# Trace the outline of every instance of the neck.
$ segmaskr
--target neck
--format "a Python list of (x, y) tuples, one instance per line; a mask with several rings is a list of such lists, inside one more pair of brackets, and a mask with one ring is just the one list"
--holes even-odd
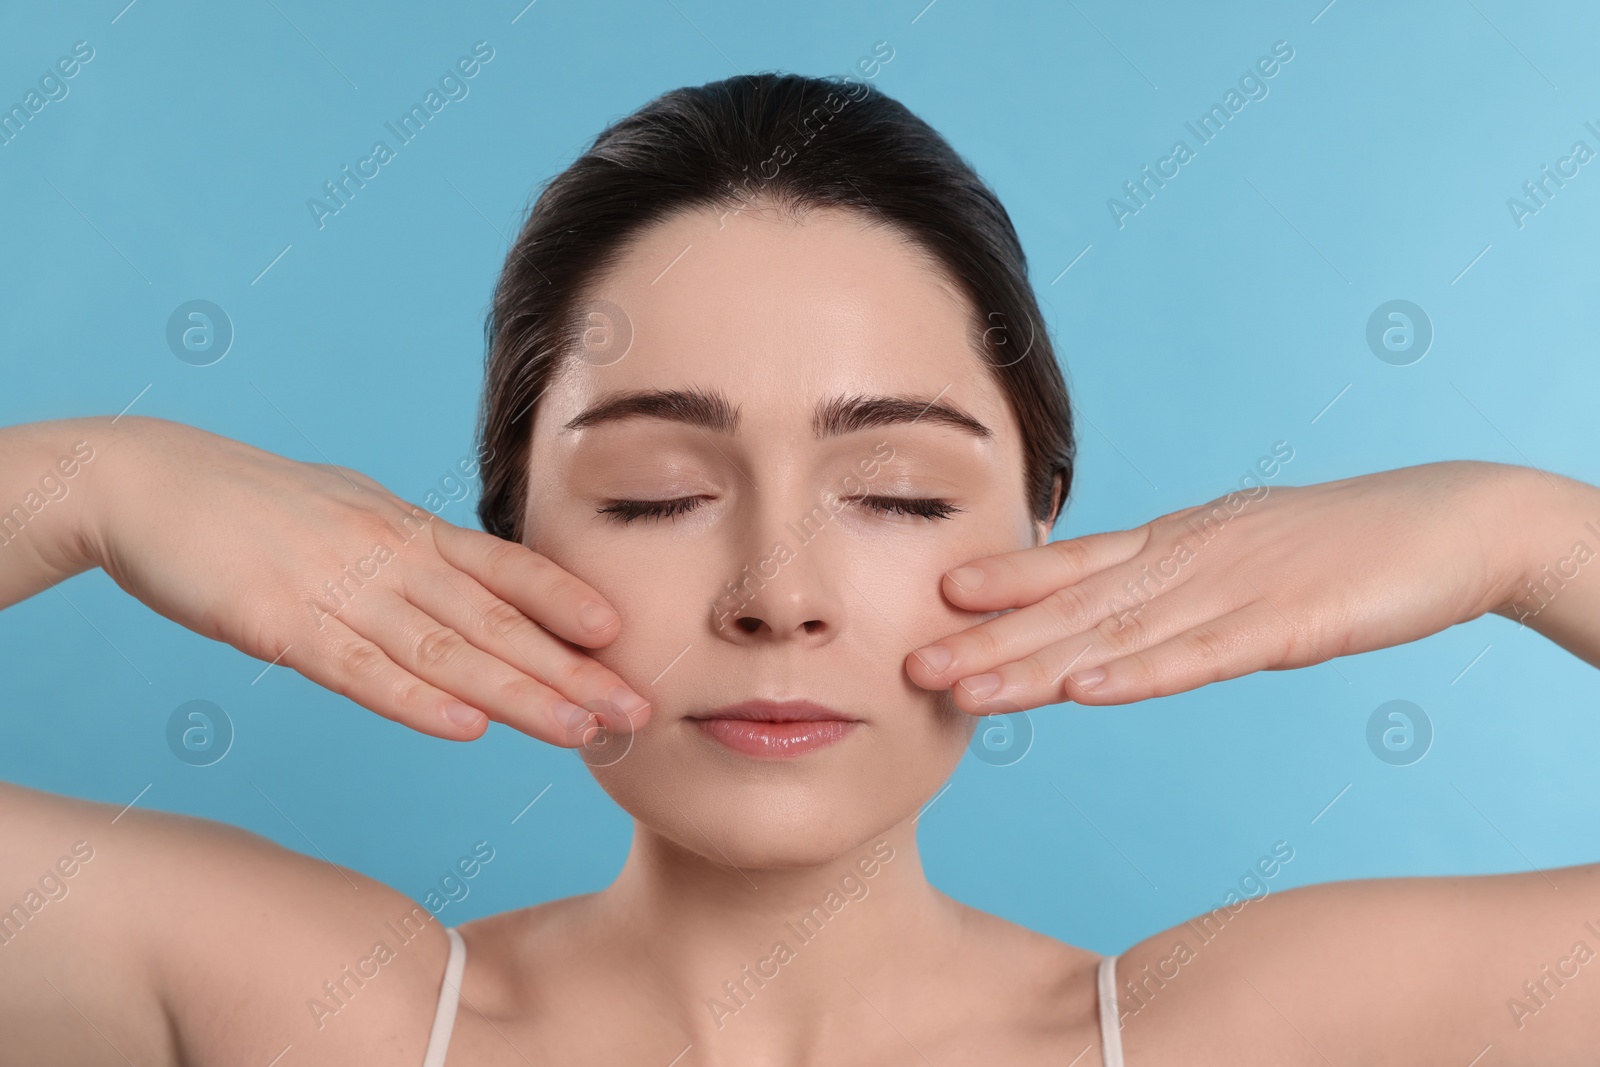
[(961, 907), (926, 882), (912, 821), (908, 819), (818, 865), (738, 869), (713, 849), (714, 860), (687, 850), (638, 823), (624, 870), (596, 899), (619, 956), (631, 958), (629, 981), (662, 1007), (696, 1049), (696, 1063), (783, 1062), (797, 1049), (832, 1042), (823, 1031), (836, 1029), (841, 1039), (873, 1013), (864, 991), (900, 987), (930, 974), (931, 961), (962, 932)]

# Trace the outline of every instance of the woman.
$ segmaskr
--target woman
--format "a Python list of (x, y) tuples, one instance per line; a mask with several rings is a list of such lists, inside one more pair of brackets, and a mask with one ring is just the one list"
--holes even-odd
[(947, 144), (900, 105), (862, 84), (762, 74), (669, 93), (613, 126), (541, 195), (505, 264), (490, 320), (480, 533), (448, 526), (351, 470), (298, 464), (180, 424), (142, 418), (57, 420), (0, 431), (8, 500), (85, 441), (84, 491), (28, 515), (0, 562), (0, 604), (96, 565), (166, 617), (307, 676), (425, 734), (471, 741), (494, 719), (579, 752), (637, 828), (622, 874), (604, 891), (483, 918), (447, 932), (412, 900), (372, 880), (219, 823), (5, 787), (0, 793), (7, 891), (29, 879), (72, 888), (0, 928), (0, 1063), (30, 1063), (744, 1064), (1579, 1063), (1600, 1044), (1600, 978), (1578, 978), (1600, 934), (1600, 865), (1478, 878), (1417, 878), (1310, 885), (1199, 917), (1105, 959), (956, 903), (924, 879), (915, 818), (960, 760), (978, 716), (1054, 703), (1117, 704), (1413, 640), (1493, 610), (1528, 625), (1600, 665), (1600, 597), (1578, 581), (1534, 615), (1525, 586), (1543, 563), (1569, 554), (1600, 491), (1543, 471), (1473, 462), (1431, 464), (1315, 486), (1233, 494), (1129, 530), (1047, 542), (1071, 488), (1073, 450), (1067, 398), (1006, 212)]

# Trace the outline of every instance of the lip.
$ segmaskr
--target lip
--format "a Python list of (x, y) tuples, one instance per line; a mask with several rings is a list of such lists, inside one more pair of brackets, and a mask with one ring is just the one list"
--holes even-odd
[(807, 701), (774, 701), (756, 700), (743, 702), (689, 717), (698, 729), (730, 750), (756, 759), (785, 759), (794, 758), (838, 742), (854, 730), (861, 721), (842, 712)]
[(771, 701), (758, 699), (745, 701), (715, 709), (690, 717), (702, 720), (725, 719), (779, 723), (810, 721), (857, 721), (855, 717), (825, 706), (804, 700)]

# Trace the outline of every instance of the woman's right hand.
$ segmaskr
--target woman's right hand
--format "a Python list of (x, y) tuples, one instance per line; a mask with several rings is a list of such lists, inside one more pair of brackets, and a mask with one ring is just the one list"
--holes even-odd
[(592, 711), (610, 731), (630, 732), (649, 718), (648, 705), (615, 674), (575, 646), (603, 647), (619, 633), (620, 617), (598, 592), (536, 552), (480, 531), (461, 528), (397, 497), (370, 478), (348, 468), (295, 461), (194, 427), (158, 418), (124, 416), (115, 429), (96, 420), (92, 441), (102, 459), (84, 509), (83, 534), (89, 554), (122, 588), (170, 620), (267, 662), (283, 665), (387, 718), (432, 736), (465, 741), (482, 735), (490, 718), (553, 744), (575, 748), (593, 736)]

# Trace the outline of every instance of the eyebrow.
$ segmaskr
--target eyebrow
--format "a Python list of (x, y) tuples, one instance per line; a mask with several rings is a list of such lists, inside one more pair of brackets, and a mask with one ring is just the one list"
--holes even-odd
[[(940, 401), (939, 396), (893, 395), (861, 395), (828, 397), (819, 402), (813, 414), (812, 431), (816, 438), (827, 438), (876, 427), (925, 421), (949, 427), (982, 438), (993, 437), (992, 429), (956, 406)], [(685, 389), (633, 391), (608, 395), (566, 423), (562, 430), (571, 431), (605, 423), (640, 418), (651, 418), (677, 422), (720, 433), (735, 434), (740, 424), (740, 409), (719, 392), (689, 388)]]

